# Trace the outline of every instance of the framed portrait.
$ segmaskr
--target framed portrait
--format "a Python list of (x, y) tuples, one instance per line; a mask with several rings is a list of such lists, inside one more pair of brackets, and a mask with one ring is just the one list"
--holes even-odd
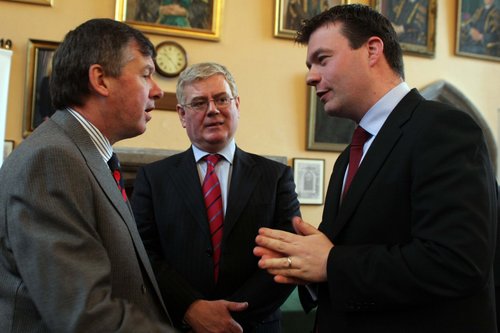
[(397, 34), (402, 50), (406, 53), (424, 56), (433, 57), (435, 53), (435, 40), (436, 18), (437, 0), (419, 0), (415, 1), (403, 0), (374, 0), (373, 5), (376, 9), (390, 20)]
[(308, 121), (307, 150), (326, 151), (343, 151), (351, 141), (352, 135), (356, 126), (355, 122), (349, 119), (326, 115), (322, 102), (316, 96), (314, 87), (309, 87), (309, 100)]
[(32, 4), (50, 6), (52, 6), (53, 2), (53, 0), (0, 0), (3, 1), (12, 2), (16, 2)]
[(6, 161), (5, 160), (9, 154), (13, 151), (14, 147), (14, 141), (12, 140), (6, 140), (4, 141), (3, 152), (3, 157), (2, 161)]
[(223, 0), (116, 0), (115, 19), (131, 25), (144, 32), (163, 35), (167, 35), (216, 41), (220, 40), (221, 16), (223, 5)]
[(25, 86), (24, 118), (23, 121), (23, 137), (27, 137), (34, 129), (53, 114), (55, 110), (52, 106), (49, 88), (49, 79), (52, 68), (52, 59), (59, 42), (36, 40), (30, 39), (28, 43), (26, 79)]
[(282, 38), (294, 39), (298, 28), (299, 28), (302, 20), (312, 17), (320, 13), (333, 6), (343, 4), (349, 3), (349, 0), (275, 0), (274, 36)]
[(293, 164), (294, 180), (296, 184), (296, 189), (300, 204), (317, 204), (319, 205), (323, 204), (324, 182), (324, 167), (325, 161), (322, 159), (315, 159), (293, 158)]
[(500, 0), (459, 0), (457, 14), (456, 45), (456, 54), (459, 55), (496, 61), (500, 61)]

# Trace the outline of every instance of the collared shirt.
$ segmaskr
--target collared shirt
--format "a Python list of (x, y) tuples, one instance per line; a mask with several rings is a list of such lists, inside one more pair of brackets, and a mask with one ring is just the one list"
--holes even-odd
[[(372, 135), (365, 143), (363, 147), (363, 154), (360, 163), (362, 162), (369, 148), (385, 122), (398, 103), (403, 99), (410, 90), (410, 89), (406, 82), (402, 82), (387, 93), (373, 105), (363, 117), (358, 125)], [(344, 180), (342, 190), (343, 190), (347, 176), (348, 167), (347, 166), (344, 176)]]
[(410, 90), (406, 82), (402, 82), (391, 90), (380, 99), (377, 103), (373, 105), (363, 117), (360, 122), (359, 125), (369, 133), (371, 134), (370, 139), (364, 144), (362, 160), (366, 153), (385, 122), (398, 103), (403, 99)]
[(108, 139), (90, 122), (86, 119), (79, 113), (71, 108), (67, 108), (67, 111), (73, 116), (74, 116), (87, 132), (91, 138), (92, 141), (99, 152), (107, 166), (107, 163), (112, 155), (113, 151), (112, 147)]
[[(234, 139), (232, 139), (229, 144), (216, 154), (218, 154), (224, 157), (217, 164), (215, 168), (216, 173), (220, 184), (223, 203), (224, 216), (226, 212), (227, 202), (227, 198), (229, 190), (230, 184), (230, 180), (235, 151), (236, 147)], [(207, 163), (203, 158), (210, 153), (204, 151), (200, 149), (194, 145), (192, 145), (192, 148), (197, 166), (201, 185), (202, 184), (206, 173), (207, 167)]]

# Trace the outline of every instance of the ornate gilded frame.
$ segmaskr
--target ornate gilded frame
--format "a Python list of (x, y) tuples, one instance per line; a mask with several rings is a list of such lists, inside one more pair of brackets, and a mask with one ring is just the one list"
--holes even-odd
[(52, 57), (56, 49), (60, 43), (58, 42), (38, 40), (30, 39), (28, 43), (27, 60), (27, 66), (25, 84), (25, 97), (24, 108), (23, 131), (23, 137), (27, 137), (39, 124), (37, 120), (41, 83), (43, 78), (49, 75)]
[[(206, 23), (207, 27), (200, 28), (179, 26), (165, 24), (158, 22), (157, 13), (158, 9), (154, 7), (155, 11), (142, 10), (138, 9), (138, 0), (116, 0), (115, 19), (131, 25), (144, 32), (154, 34), (175, 36), (215, 41), (220, 41), (221, 21), (221, 17), (223, 8), (224, 0), (209, 0), (208, 3), (209, 8), (208, 19)], [(146, 16), (147, 19), (141, 18)], [(146, 7), (145, 5), (142, 9)]]
[[(416, 5), (423, 4), (427, 6), (425, 11), (426, 15), (425, 20), (426, 18), (425, 30), (416, 38), (411, 41), (411, 37), (407, 40), (400, 40), (400, 44), (402, 49), (405, 53), (429, 57), (434, 57), (435, 53), (435, 40), (436, 22), (437, 0), (418, 0)], [(392, 23), (393, 19), (392, 13), (397, 9), (392, 10), (388, 6), (394, 2), (386, 0), (373, 0), (372, 5), (374, 8), (388, 18)], [(412, 10), (410, 15), (414, 15), (416, 11)], [(395, 8), (399, 5), (397, 2), (394, 6)]]
[[(289, 21), (286, 17), (290, 15), (289, 5), (291, 1), (297, 1), (295, 0), (275, 0), (275, 7), (274, 30), (274, 36), (279, 38), (294, 39), (296, 34), (296, 30), (289, 26)], [(350, 3), (350, 0), (326, 0), (320, 2), (325, 4), (320, 10), (324, 10), (333, 6), (337, 5)], [(319, 12), (315, 12), (308, 10), (307, 6), (307, 2), (302, 0), (298, 0), (302, 5), (305, 16), (304, 18), (309, 18)]]

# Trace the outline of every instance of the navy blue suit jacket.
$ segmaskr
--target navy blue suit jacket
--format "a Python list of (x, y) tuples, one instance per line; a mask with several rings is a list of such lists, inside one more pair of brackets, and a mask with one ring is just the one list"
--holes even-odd
[(294, 287), (275, 284), (271, 275), (257, 267), (258, 258), (252, 254), (259, 227), (268, 227), (292, 231), (291, 218), (300, 214), (293, 176), (290, 167), (263, 157), (245, 152), (237, 147), (234, 159), (224, 225), (219, 280), (215, 283), (213, 273), (212, 247), (200, 181), (193, 153), (191, 148), (186, 151), (146, 166), (139, 170), (134, 187), (132, 205), (140, 234), (153, 264), (162, 293), (167, 299), (166, 305), (178, 328), (189, 305), (198, 299), (241, 301), (248, 301), (249, 307), (246, 312), (234, 313), (234, 317), (248, 332), (266, 320), (278, 320), (276, 311), (292, 291)]
[[(496, 236), (497, 211), (495, 178), (481, 129), (467, 114), (449, 106), (423, 99), (416, 90), (411, 90), (396, 107), (386, 121), (365, 156), (347, 194), (340, 205), (342, 183), (349, 157), (348, 149), (340, 155), (334, 167), (326, 197), (323, 218), (319, 227), (335, 244), (329, 255), (327, 266), (327, 282), (317, 285), (319, 297), (316, 324), (320, 332), (376, 332), (391, 333), (410, 332), (443, 333), (496, 332), (492, 270)], [(303, 288), (300, 292), (305, 306), (307, 302)]]

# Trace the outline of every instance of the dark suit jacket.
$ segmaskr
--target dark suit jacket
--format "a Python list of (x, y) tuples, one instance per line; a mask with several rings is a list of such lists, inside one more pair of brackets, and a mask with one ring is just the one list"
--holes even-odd
[(124, 202), (108, 167), (98, 152), (89, 135), (75, 118), (66, 111), (58, 111), (53, 117), (42, 124), (6, 160), (0, 172), (0, 332), (174, 332), (162, 322), (169, 322), (145, 249), (142, 243), (129, 205)]
[(328, 189), (322, 223), (319, 228), (336, 244), (329, 254), (327, 266), (328, 282), (320, 284), (317, 318), (318, 332), (382, 332), (386, 333), (417, 332), (496, 333), (492, 271), (492, 262), (495, 249), (497, 208), (495, 179), (481, 130), (468, 115), (449, 106), (425, 100), (413, 89), (397, 106), (390, 115), (370, 147), (341, 205), (339, 203), (343, 177), (348, 161), (348, 149), (340, 155), (335, 165)]
[(266, 271), (257, 267), (258, 258), (252, 254), (259, 227), (266, 227), (291, 230), (291, 217), (301, 214), (290, 167), (253, 154), (248, 154), (237, 147), (234, 159), (224, 226), (219, 277), (218, 283), (214, 283), (211, 241), (200, 181), (192, 149), (146, 166), (139, 170), (134, 187), (132, 205), (141, 236), (155, 268), (161, 291), (168, 300), (166, 304), (176, 324), (179, 325), (189, 305), (197, 299), (243, 301), (249, 302), (249, 309), (242, 313), (234, 313), (234, 318), (248, 331), (266, 319), (276, 319), (276, 315), (269, 318), (287, 298), (293, 288), (289, 286), (277, 285)]

